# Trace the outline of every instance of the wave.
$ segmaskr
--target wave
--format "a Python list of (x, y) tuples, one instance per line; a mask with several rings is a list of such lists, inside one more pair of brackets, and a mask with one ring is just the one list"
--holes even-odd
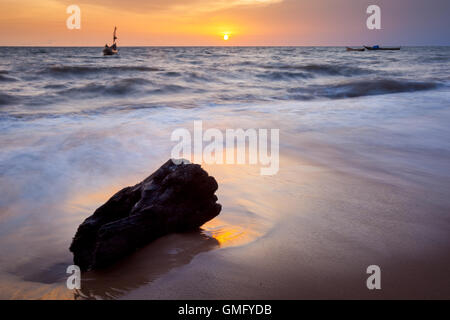
[(45, 89), (60, 89), (67, 88), (67, 86), (63, 84), (49, 84), (44, 86)]
[(257, 74), (257, 77), (274, 81), (290, 80), (295, 79), (304, 79), (311, 78), (311, 76), (306, 73), (302, 72), (281, 71), (275, 71), (273, 72), (268, 72)]
[(7, 76), (4, 75), (0, 73), (0, 82), (14, 82), (18, 81), (18, 79)]
[(9, 94), (4, 93), (0, 93), (0, 106), (10, 105), (15, 104), (17, 104), (19, 100), (18, 98)]
[(49, 52), (49, 51), (42, 48), (38, 48), (30, 50), (30, 53), (34, 55), (44, 54), (48, 54)]
[(179, 72), (172, 71), (168, 72), (165, 72), (164, 75), (170, 77), (180, 77), (181, 75), (181, 73)]
[(151, 103), (145, 103), (147, 104), (125, 105), (116, 105), (104, 106), (96, 108), (79, 110), (80, 111), (60, 112), (44, 112), (22, 113), (18, 113), (0, 112), (0, 121), (31, 121), (39, 119), (48, 119), (71, 118), (89, 116), (101, 116), (113, 113), (122, 112), (157, 109), (171, 106), (159, 104)]
[(124, 95), (137, 92), (140, 86), (152, 85), (152, 82), (148, 80), (140, 78), (128, 78), (126, 79), (116, 80), (111, 82), (110, 84), (106, 84), (90, 83), (80, 87), (77, 87), (59, 91), (58, 93), (61, 95), (71, 95), (71, 96), (83, 94), (86, 95), (96, 95), (94, 96), (103, 95)]
[(440, 84), (433, 82), (417, 82), (401, 80), (385, 79), (377, 79), (373, 80), (364, 80), (341, 83), (336, 85), (332, 85), (325, 87), (321, 87), (313, 91), (316, 96), (331, 98), (351, 98), (364, 96), (388, 94), (396, 93), (420, 91), (434, 89), (440, 86)]
[(149, 72), (162, 71), (162, 69), (154, 67), (142, 66), (69, 66), (59, 65), (57, 66), (52, 66), (41, 70), (40, 74), (63, 75), (83, 75), (102, 72)]
[(161, 87), (147, 92), (149, 94), (160, 94), (177, 93), (185, 90), (188, 88), (178, 85), (165, 85)]
[(268, 69), (290, 70), (295, 71), (303, 71), (309, 73), (310, 76), (318, 75), (339, 76), (349, 76), (369, 74), (373, 71), (357, 67), (339, 65), (323, 64), (317, 64), (295, 65), (263, 65), (263, 68)]
[(195, 72), (187, 72), (185, 74), (189, 80), (197, 82), (208, 82), (212, 81), (212, 79), (204, 74), (203, 73)]
[(9, 71), (4, 70), (0, 70), (0, 82), (14, 82), (19, 80), (17, 79), (6, 75), (9, 75)]
[(257, 63), (252, 61), (247, 60), (245, 61), (244, 61), (233, 63), (233, 66), (255, 66), (259, 65)]
[(129, 94), (164, 94), (175, 93), (186, 90), (186, 87), (178, 85), (166, 85), (156, 86), (152, 81), (141, 78), (128, 78), (114, 81), (109, 84), (101, 84), (94, 82), (89, 83), (83, 86), (71, 88), (65, 90), (61, 90), (57, 93), (62, 96), (67, 95), (73, 97), (89, 98), (96, 97), (103, 95), (108, 96), (121, 96)]
[(418, 61), (421, 63), (446, 63), (450, 62), (450, 57), (447, 55), (436, 55), (432, 56), (421, 56), (417, 58), (417, 62)]

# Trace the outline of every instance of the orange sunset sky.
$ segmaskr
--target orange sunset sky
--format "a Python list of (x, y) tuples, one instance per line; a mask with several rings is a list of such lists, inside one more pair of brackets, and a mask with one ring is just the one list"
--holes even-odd
[[(154, 46), (203, 45), (357, 45), (379, 43), (385, 45), (449, 45), (449, 20), (450, 0), (390, 0), (317, 0), (313, 1), (297, 0), (131, 0), (124, 1), (120, 0), (0, 0), (0, 45), (61, 46), (100, 46), (111, 42), (111, 36), (114, 25), (118, 26), (119, 45), (124, 46), (141, 45)], [(366, 28), (366, 8), (371, 4), (378, 4), (382, 10), (382, 30), (370, 31)], [(66, 26), (67, 15), (66, 8), (73, 3), (81, 7), (81, 30), (69, 30)], [(223, 34), (229, 34), (229, 41), (224, 41)]]

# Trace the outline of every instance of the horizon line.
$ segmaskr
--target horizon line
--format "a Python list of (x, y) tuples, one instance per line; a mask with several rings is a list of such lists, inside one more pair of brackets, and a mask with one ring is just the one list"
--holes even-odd
[[(160, 47), (224, 47), (325, 47), (362, 47), (367, 45), (126, 45), (124, 46), (118, 46), (121, 48), (138, 48), (147, 47), (151, 48)], [(99, 46), (89, 45), (80, 45), (76, 46), (72, 45), (0, 45), (0, 48), (15, 47), (19, 47), (30, 48), (34, 47), (39, 48), (50, 48), (52, 47), (57, 48), (104, 48), (100, 44)], [(433, 45), (425, 45), (395, 45), (402, 47), (450, 47), (450, 44), (446, 45), (439, 44)]]

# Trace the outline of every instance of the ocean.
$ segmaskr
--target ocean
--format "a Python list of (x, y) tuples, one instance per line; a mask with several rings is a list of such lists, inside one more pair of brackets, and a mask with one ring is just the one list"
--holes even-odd
[[(100, 48), (0, 47), (0, 288), (0, 298), (46, 298), (51, 299), (104, 298), (302, 298), (365, 297), (365, 266), (375, 263), (390, 270), (382, 297), (450, 297), (449, 269), (450, 235), (450, 47), (405, 47), (398, 51), (347, 52), (341, 47), (123, 47), (117, 56), (103, 57)], [(81, 291), (74, 293), (66, 288), (66, 269), (72, 262), (68, 248), (78, 225), (118, 190), (141, 181), (170, 158), (172, 131), (178, 128), (192, 129), (194, 120), (202, 120), (205, 128), (275, 128), (280, 130), (280, 171), (274, 176), (260, 176), (258, 165), (204, 165), (205, 169), (219, 182), (218, 196), (223, 212), (197, 233), (166, 236), (108, 270), (87, 273)], [(422, 288), (421, 292), (411, 290), (415, 282)]]
[(448, 69), (449, 47), (431, 47), (405, 48), (397, 52), (347, 52), (341, 48), (313, 47), (211, 47), (193, 47), (121, 48), (120, 55), (104, 58), (98, 48), (14, 48), (2, 47), (1, 51), (4, 57), (0, 64), (2, 90), (0, 98), (2, 120), (6, 118), (34, 119), (71, 116), (84, 116), (156, 108), (182, 109), (231, 105), (276, 103), (292, 101), (328, 100), (443, 89), (448, 85)]

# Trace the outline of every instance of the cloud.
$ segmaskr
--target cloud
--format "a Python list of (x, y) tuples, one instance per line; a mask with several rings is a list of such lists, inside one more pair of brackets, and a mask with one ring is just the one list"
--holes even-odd
[(246, 6), (250, 7), (259, 6), (264, 6), (276, 3), (282, 2), (284, 0), (196, 0), (194, 5), (186, 4), (187, 1), (178, 1), (181, 3), (176, 5), (172, 6), (172, 9), (186, 11), (193, 10), (193, 12), (209, 12), (223, 10), (238, 7)]
[[(185, 15), (191, 15), (199, 13), (204, 13), (218, 11), (238, 7), (245, 7), (266, 6), (272, 4), (283, 2), (283, 0), (130, 0), (126, 1), (120, 0), (78, 0), (76, 4), (83, 5), (92, 5), (104, 7), (110, 9), (121, 9), (119, 10), (147, 13), (159, 13), (163, 12), (170, 13), (182, 13)], [(73, 0), (58, 0), (68, 5), (72, 4)]]

